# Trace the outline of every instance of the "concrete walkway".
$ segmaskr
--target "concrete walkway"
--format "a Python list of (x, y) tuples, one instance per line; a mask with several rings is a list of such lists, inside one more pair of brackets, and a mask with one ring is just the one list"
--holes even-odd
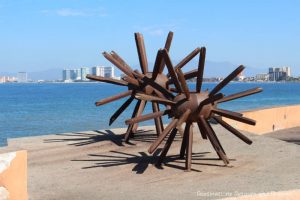
[(253, 193), (293, 190), (300, 188), (300, 145), (285, 142), (275, 138), (245, 133), (249, 138), (253, 140), (253, 144), (249, 146), (219, 126), (213, 126), (231, 162), (229, 166), (225, 167), (222, 161), (217, 159), (216, 154), (208, 141), (200, 140), (200, 134), (195, 125), (193, 151), (192, 172), (186, 172), (182, 170), (184, 166), (184, 160), (178, 159), (181, 138), (177, 136), (177, 141), (172, 145), (166, 162), (163, 168), (159, 169), (153, 165), (157, 157), (153, 157), (147, 153), (147, 149), (155, 139), (154, 127), (142, 127), (146, 131), (141, 131), (132, 141), (131, 145), (122, 143), (122, 135), (126, 129), (119, 129), (103, 131), (94, 131), (23, 138), (9, 140), (9, 146), (0, 150), (1, 152), (11, 150), (24, 149), (28, 150), (29, 178), (29, 195), (31, 200), (45, 200), (56, 199), (71, 200), (120, 199), (216, 199)]

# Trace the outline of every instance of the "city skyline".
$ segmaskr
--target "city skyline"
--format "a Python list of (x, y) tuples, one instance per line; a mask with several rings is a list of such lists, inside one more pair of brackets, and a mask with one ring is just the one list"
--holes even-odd
[[(102, 63), (108, 65), (107, 61), (102, 57), (101, 52), (115, 49), (134, 69), (138, 64), (138, 59), (134, 43), (133, 32), (140, 32), (144, 35), (148, 58), (149, 62), (153, 62), (156, 54), (155, 50), (163, 46), (168, 30), (174, 31), (174, 44), (171, 48), (170, 53), (175, 60), (180, 60), (185, 56), (185, 52), (189, 52), (198, 46), (207, 46), (207, 59), (216, 62), (229, 62), (235, 65), (241, 64), (258, 69), (280, 66), (291, 66), (295, 75), (300, 75), (300, 62), (298, 58), (300, 42), (299, 38), (300, 32), (298, 12), (300, 2), (294, 1), (248, 1), (244, 2), (236, 1), (228, 1), (224, 2), (218, 1), (203, 2), (191, 1), (174, 3), (170, 1), (157, 2), (160, 6), (148, 0), (138, 5), (135, 1), (129, 1), (125, 4), (121, 4), (116, 1), (75, 1), (50, 1), (36, 2), (27, 0), (17, 1), (8, 1), (0, 0), (0, 25), (6, 28), (0, 33), (1, 39), (0, 54), (0, 72), (36, 71), (69, 66), (92, 66)], [(181, 12), (172, 12), (176, 10)]]

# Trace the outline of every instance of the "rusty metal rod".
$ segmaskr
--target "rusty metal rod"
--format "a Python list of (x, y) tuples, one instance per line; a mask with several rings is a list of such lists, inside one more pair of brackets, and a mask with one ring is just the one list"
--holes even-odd
[[(144, 109), (147, 103), (147, 101), (143, 100), (141, 100), (141, 103), (139, 108), (138, 109), (136, 116), (137, 117), (141, 116), (143, 111), (144, 111)], [(134, 123), (133, 129), (133, 133), (135, 133), (136, 132), (138, 127), (138, 123)]]
[(175, 66), (175, 70), (179, 68), (181, 68), (185, 65), (191, 60), (200, 52), (200, 48), (197, 48), (194, 50), (189, 54)]
[(250, 145), (252, 144), (252, 141), (247, 137), (240, 132), (236, 129), (234, 128), (230, 125), (221, 119), (221, 117), (214, 116), (213, 118), (221, 125), (226, 129), (236, 136), (237, 137), (246, 143)]
[(207, 138), (207, 134), (206, 136), (205, 131), (201, 130), (204, 129), (200, 126), (202, 126), (200, 122), (197, 122), (197, 126), (198, 124), (199, 131), (203, 140), (204, 138), (206, 141)]
[(244, 123), (251, 125), (255, 125), (256, 123), (256, 121), (249, 118), (243, 117), (237, 114), (240, 114), (238, 113), (229, 111), (215, 108), (213, 109), (212, 110), (213, 114), (214, 113), (225, 117), (228, 118)]
[(165, 158), (173, 141), (174, 141), (177, 131), (177, 129), (175, 128), (171, 131), (170, 135), (167, 140), (160, 155), (156, 164), (158, 166), (160, 166), (163, 161)]
[(193, 133), (192, 126), (190, 126), (189, 129), (186, 142), (187, 142), (186, 153), (186, 157), (185, 166), (187, 171), (191, 171), (191, 167), (192, 153), (192, 149), (193, 137)]
[[(168, 34), (167, 39), (165, 43), (165, 44), (164, 48), (169, 52), (173, 36), (173, 32), (170, 31)], [(165, 65), (165, 63), (163, 59), (162, 62), (160, 64), (159, 69), (159, 73), (162, 73), (164, 69)]]
[(180, 128), (182, 124), (187, 121), (189, 116), (190, 116), (191, 112), (191, 109), (187, 109), (184, 113), (179, 119), (176, 126), (178, 130), (179, 128), (179, 126)]
[(154, 152), (164, 139), (169, 133), (174, 127), (175, 129), (178, 119), (173, 119), (164, 130), (160, 136), (158, 138), (150, 147), (148, 150), (149, 153), (152, 154)]
[(132, 94), (132, 90), (129, 90), (127, 91), (114, 96), (107, 98), (101, 100), (96, 102), (95, 104), (96, 106), (105, 105), (103, 104), (109, 103), (116, 100), (123, 98)]
[(152, 101), (162, 103), (160, 104), (175, 105), (176, 103), (177, 102), (173, 102), (173, 101), (158, 97), (145, 94), (141, 93), (136, 93), (135, 96), (135, 98), (148, 101)]
[(125, 121), (126, 125), (137, 123), (151, 119), (154, 119), (160, 117), (169, 113), (169, 110), (164, 110), (166, 111), (161, 111), (148, 114), (144, 115), (141, 115), (134, 118), (129, 119)]
[(127, 82), (120, 80), (113, 79), (111, 78), (106, 78), (106, 77), (91, 75), (89, 74), (85, 77), (91, 80), (103, 82), (110, 83), (123, 86), (127, 86), (128, 84)]
[(190, 98), (190, 92), (187, 84), (183, 74), (180, 68), (177, 68), (176, 72), (177, 72), (178, 77), (179, 81), (181, 84), (182, 89), (185, 95), (187, 100), (191, 99)]
[(148, 63), (146, 53), (144, 41), (144, 39), (142, 35), (143, 34), (137, 33), (135, 33), (135, 37), (136, 45), (138, 53), (138, 55), (140, 63), (141, 69), (144, 75), (145, 74), (148, 72)]
[(157, 53), (157, 56), (156, 57), (154, 66), (152, 76), (151, 78), (154, 80), (155, 80), (157, 76), (160, 72), (160, 66), (163, 61), (162, 52), (161, 48)]
[(122, 105), (111, 117), (109, 121), (109, 126), (121, 115), (126, 108), (130, 105), (134, 98), (132, 96), (127, 100), (122, 104)]
[[(158, 136), (162, 133), (163, 129), (163, 125), (161, 117), (156, 118), (154, 119), (155, 123), (156, 131)], [(160, 112), (158, 103), (156, 102), (152, 102), (152, 107), (153, 113)]]
[(112, 56), (114, 58), (120, 63), (129, 71), (131, 72), (131, 77), (134, 77), (132, 73), (133, 71), (131, 67), (114, 51), (110, 51), (112, 52), (110, 53)]
[[(132, 136), (133, 132), (132, 130), (134, 125), (135, 124), (130, 124), (132, 125), (129, 125), (124, 137), (124, 141), (127, 142), (129, 141), (130, 136)], [(132, 118), (136, 117), (137, 115), (137, 113), (141, 105), (142, 100), (138, 100), (135, 106), (134, 110), (132, 114)]]
[(176, 73), (174, 69), (170, 58), (167, 50), (165, 49), (161, 52), (163, 52), (163, 56), (167, 67), (170, 75), (173, 80), (174, 84), (176, 88), (179, 92), (182, 92), (182, 90), (178, 79)]
[(230, 74), (217, 85), (209, 94), (209, 96), (212, 96), (219, 92), (219, 91), (231, 81), (239, 74), (243, 71), (245, 67), (242, 65), (241, 65), (237, 68)]
[(262, 91), (262, 88), (258, 87), (257, 88), (251, 89), (245, 91), (230, 95), (226, 96), (223, 98), (217, 101), (217, 103), (221, 103), (229, 101), (243, 97), (248, 96), (253, 94), (258, 93)]
[(203, 116), (200, 116), (200, 120), (199, 122), (201, 123), (201, 127), (203, 127), (203, 129), (208, 137), (212, 145), (216, 151), (218, 155), (223, 161), (225, 165), (229, 164), (229, 161), (226, 155), (222, 152), (221, 148), (218, 144), (213, 135), (213, 134), (210, 129), (208, 123), (204, 118)]
[(106, 52), (104, 52), (102, 53), (104, 57), (108, 60), (118, 68), (124, 73), (129, 76), (132, 76), (132, 73), (122, 64), (115, 58), (110, 54)]
[(196, 86), (196, 92), (200, 92), (201, 90), (203, 79), (203, 75), (205, 62), (206, 52), (206, 48), (204, 47), (202, 47), (200, 51), (200, 53), (198, 67), (197, 81)]

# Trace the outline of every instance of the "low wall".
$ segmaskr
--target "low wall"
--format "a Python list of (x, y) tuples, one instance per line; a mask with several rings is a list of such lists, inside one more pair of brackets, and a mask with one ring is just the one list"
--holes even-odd
[(27, 151), (18, 151), (16, 152), (12, 152), (1, 154), (0, 155), (0, 200), (26, 200), (28, 199), (27, 190)]
[(242, 112), (244, 117), (247, 117), (256, 120), (256, 125), (254, 126), (249, 125), (232, 120), (231, 119), (223, 118), (225, 121), (229, 123), (234, 127), (240, 130), (251, 132), (257, 134), (263, 134), (278, 130), (295, 127), (300, 126), (300, 105), (292, 105), (294, 106), (289, 106), (277, 107), (262, 109)]

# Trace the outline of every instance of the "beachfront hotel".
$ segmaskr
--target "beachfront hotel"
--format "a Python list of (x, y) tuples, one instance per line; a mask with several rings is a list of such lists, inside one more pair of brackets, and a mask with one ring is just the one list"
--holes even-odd
[(91, 69), (87, 67), (83, 67), (76, 69), (64, 69), (62, 72), (62, 79), (64, 82), (81, 81), (90, 81), (85, 76), (91, 73), (91, 74), (96, 76), (100, 76), (108, 78), (113, 78), (118, 79), (118, 77), (115, 77), (114, 68), (115, 67), (109, 66), (94, 66), (96, 67), (92, 67)]

